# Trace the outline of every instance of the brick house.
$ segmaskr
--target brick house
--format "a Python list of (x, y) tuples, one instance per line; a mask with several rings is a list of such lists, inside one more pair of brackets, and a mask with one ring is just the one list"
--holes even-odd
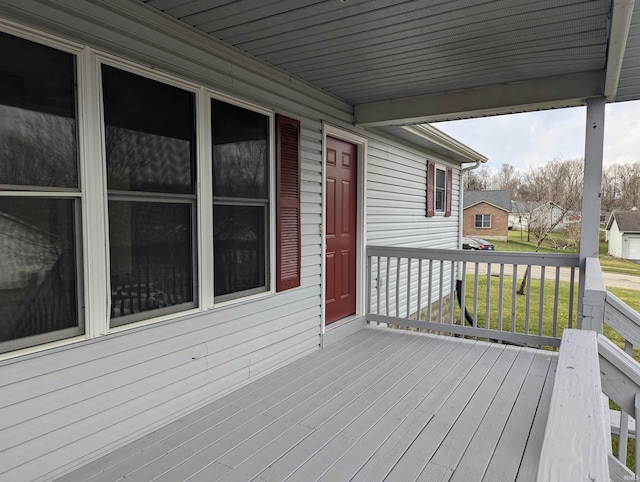
[(511, 210), (511, 192), (504, 190), (487, 190), (483, 191), (465, 191), (463, 203), (463, 235), (505, 241), (507, 240), (509, 217)]

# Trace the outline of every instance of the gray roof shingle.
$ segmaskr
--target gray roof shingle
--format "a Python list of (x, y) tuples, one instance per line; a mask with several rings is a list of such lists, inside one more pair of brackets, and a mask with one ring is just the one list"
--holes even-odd
[(511, 191), (503, 190), (485, 190), (483, 191), (465, 191), (463, 195), (463, 208), (465, 209), (483, 201), (503, 209), (508, 212), (512, 211)]
[[(632, 232), (640, 232), (640, 210), (633, 210), (629, 211), (618, 211), (612, 213), (612, 218), (615, 218), (619, 231), (627, 233)], [(609, 228), (611, 223), (608, 223), (607, 229)]]

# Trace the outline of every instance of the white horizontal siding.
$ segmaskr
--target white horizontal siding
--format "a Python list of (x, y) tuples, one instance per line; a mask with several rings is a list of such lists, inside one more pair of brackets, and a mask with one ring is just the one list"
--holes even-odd
[[(456, 249), (458, 245), (459, 221), (459, 168), (455, 165), (418, 151), (376, 137), (369, 141), (369, 157), (367, 169), (367, 244), (372, 245), (399, 246), (421, 248), (445, 248)], [(418, 310), (418, 261), (412, 263), (410, 277), (406, 260), (401, 263), (399, 279), (397, 275), (395, 259), (391, 262), (389, 274), (386, 269), (386, 261), (382, 259), (382, 264), (379, 269), (375, 261), (372, 285), (374, 289), (379, 289), (380, 298), (375, 297), (372, 309), (385, 314), (388, 305), (390, 316), (410, 316)], [(432, 217), (426, 217), (426, 174), (427, 160), (435, 161), (438, 168), (453, 167), (452, 215), (448, 218), (439, 213)], [(431, 286), (431, 302), (439, 301), (440, 293), (440, 266), (437, 262), (433, 267), (433, 274)], [(428, 262), (423, 263), (422, 280), (423, 291), (420, 296), (421, 309), (427, 308), (428, 300)], [(451, 292), (451, 267), (447, 263), (443, 269), (443, 281), (442, 292), (445, 297)], [(407, 304), (409, 278), (411, 282), (409, 300)], [(389, 294), (387, 305), (387, 289)]]
[(266, 296), (167, 321), (0, 362), (0, 480), (30, 480), (50, 478), (152, 430), (227, 392), (319, 348), (321, 328), (321, 283), (322, 121), (327, 119), (337, 124), (352, 121), (352, 107), (256, 61), (244, 58), (224, 47), (216, 56), (217, 45), (196, 40), (188, 27), (172, 31), (162, 16), (141, 21), (132, 14), (136, 6), (106, 8), (103, 4), (69, 2), (43, 3), (29, 0), (2, 2), (0, 15), (141, 64), (153, 66), (168, 73), (301, 120), (301, 169), (302, 257), (301, 287), (271, 296)]
[[(203, 39), (185, 26), (174, 27), (173, 22), (161, 16), (136, 18), (136, 3), (113, 3), (61, 1), (9, 0), (0, 5), (2, 16), (155, 68), (301, 120), (301, 171), (302, 287), (272, 296), (268, 295), (167, 321), (0, 362), (0, 480), (24, 480), (51, 478), (148, 432), (241, 385), (319, 348), (322, 306), (322, 121), (344, 126), (352, 123), (352, 107), (256, 60), (242, 57), (232, 49)], [(457, 229), (457, 176), (454, 180), (454, 215), (450, 218), (424, 218), (426, 156), (412, 149), (373, 135), (368, 148), (367, 241), (372, 244), (430, 247), (455, 246)]]
[[(459, 168), (444, 161), (408, 148), (388, 142), (376, 137), (369, 141), (369, 156), (367, 170), (367, 244), (376, 245), (434, 248), (458, 248), (459, 208)], [(440, 168), (453, 167), (452, 215), (448, 218), (439, 213), (432, 217), (426, 218), (426, 167), (427, 159), (435, 161)]]
[(2, 398), (0, 429), (4, 449), (0, 454), (0, 466), (5, 471), (0, 478), (11, 480), (28, 480), (59, 468), (61, 460), (74, 461), (109, 448), (144, 432), (165, 420), (192, 409), (225, 391), (248, 381), (251, 376), (266, 372), (318, 348), (320, 328), (320, 297), (318, 287), (320, 279), (315, 276), (316, 285), (284, 293), (278, 296), (185, 319), (122, 333), (13, 361), (2, 366), (1, 392), (11, 396)]

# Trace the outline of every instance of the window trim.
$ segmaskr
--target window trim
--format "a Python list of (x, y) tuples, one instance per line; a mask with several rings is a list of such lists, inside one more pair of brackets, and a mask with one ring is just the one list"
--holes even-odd
[[(447, 173), (446, 169), (442, 169), (437, 166), (436, 165), (434, 173), (434, 213), (445, 213), (447, 208), (446, 190), (447, 180)], [(444, 181), (442, 187), (438, 186), (438, 172), (442, 172), (444, 176)], [(439, 209), (437, 205), (438, 192), (442, 193), (443, 202), (443, 206)]]
[[(202, 89), (195, 84), (181, 80), (168, 74), (144, 67), (109, 54), (95, 53), (95, 66), (98, 84), (95, 94), (100, 107), (96, 114), (100, 125), (100, 168), (102, 175), (102, 192), (104, 207), (104, 236), (103, 243), (105, 251), (106, 263), (105, 271), (107, 304), (105, 314), (107, 320), (100, 320), (106, 324), (105, 333), (109, 333), (114, 328), (125, 326), (134, 328), (143, 323), (156, 322), (168, 315), (180, 316), (201, 306), (199, 287), (200, 283), (199, 254), (198, 246), (202, 242), (199, 235), (198, 214), (201, 204), (199, 190), (202, 183), (199, 169), (201, 164), (199, 144), (202, 142), (199, 136), (198, 124), (199, 114), (199, 99)], [(124, 71), (157, 82), (190, 92), (193, 96), (194, 121), (193, 126), (196, 145), (193, 167), (196, 171), (193, 194), (183, 194), (110, 190), (107, 185), (106, 162), (106, 146), (104, 141), (106, 132), (102, 70), (103, 65)], [(110, 230), (108, 205), (111, 200), (134, 202), (159, 202), (192, 204), (193, 208), (191, 217), (192, 227), (191, 240), (193, 301), (151, 311), (158, 316), (145, 316), (149, 311), (141, 312), (114, 318), (110, 316), (113, 304), (111, 282), (111, 261), (109, 252), (110, 246), (109, 234)]]
[(86, 106), (85, 89), (83, 85), (83, 73), (86, 68), (86, 49), (83, 45), (31, 28), (13, 23), (0, 18), (0, 32), (68, 54), (74, 57), (75, 110), (77, 187), (20, 186), (14, 185), (0, 185), (0, 197), (13, 198), (64, 199), (73, 200), (73, 232), (76, 285), (76, 306), (77, 326), (1, 342), (0, 360), (38, 351), (56, 345), (70, 343), (75, 340), (88, 338), (89, 328), (85, 308), (88, 296), (86, 278), (88, 258), (85, 242), (87, 228), (85, 223), (86, 217), (85, 191), (83, 179), (85, 160), (83, 149), (84, 143), (84, 123)]
[[(53, 340), (39, 342), (0, 353), (0, 361), (94, 338), (111, 333), (116, 333), (166, 321), (188, 317), (212, 309), (272, 296), (276, 293), (276, 200), (275, 171), (276, 153), (275, 110), (216, 91), (202, 82), (188, 81), (174, 73), (148, 67), (141, 63), (80, 43), (72, 41), (0, 18), (0, 31), (74, 55), (75, 59), (78, 188), (64, 188), (54, 191), (45, 187), (18, 191), (14, 189), (0, 191), (0, 197), (13, 196), (74, 199), (77, 211), (76, 230), (78, 319), (80, 330), (73, 328), (55, 332), (65, 334)], [(194, 224), (194, 296), (197, 305), (192, 308), (182, 308), (173, 313), (155, 312), (153, 317), (116, 326), (110, 326), (110, 264), (108, 250), (108, 197), (104, 138), (105, 128), (101, 68), (103, 64), (191, 92), (194, 96), (196, 155), (195, 163), (196, 173)], [(213, 98), (269, 116), (269, 209), (268, 290), (214, 303), (213, 276), (213, 252), (206, 246), (213, 241), (213, 203), (212, 186), (203, 181), (212, 180), (210, 106)], [(127, 192), (131, 200), (140, 200), (137, 195)]]
[[(275, 119), (276, 115), (274, 110), (221, 93), (208, 88), (204, 88), (206, 108), (201, 114), (206, 117), (206, 130), (203, 139), (210, 139), (212, 133), (211, 116), (212, 118), (211, 100), (221, 101), (268, 117), (268, 134), (269, 138), (268, 153), (268, 191), (267, 208), (268, 231), (266, 235), (268, 246), (265, 253), (269, 258), (264, 267), (269, 270), (266, 279), (268, 283), (268, 289), (255, 288), (239, 292), (216, 296), (214, 284), (215, 270), (213, 249), (205, 249), (213, 244), (214, 229), (213, 212), (214, 199), (213, 186), (213, 144), (208, 140), (206, 153), (207, 157), (203, 157), (201, 164), (207, 164), (207, 181), (199, 184), (206, 184), (207, 199), (202, 199), (203, 212), (208, 212), (206, 222), (211, 226), (207, 228), (210, 238), (202, 245), (204, 250), (208, 251), (207, 256), (211, 258), (207, 265), (207, 272), (203, 273), (203, 278), (207, 279), (207, 297), (205, 309), (217, 308), (275, 295), (276, 291), (276, 181), (275, 173), (276, 167), (276, 151), (275, 138), (276, 134)], [(241, 205), (242, 198), (233, 198), (220, 197), (219, 200), (234, 199), (234, 204)], [(208, 201), (208, 208), (204, 207), (204, 201)], [(258, 200), (252, 198), (252, 203)]]
[[(449, 217), (452, 215), (453, 198), (453, 168), (449, 166), (427, 159), (426, 172), (426, 217), (442, 216)], [(436, 181), (438, 171), (444, 172), (444, 187), (436, 189)], [(436, 209), (436, 199), (438, 192), (443, 192), (443, 205), (442, 209)]]
[(87, 104), (84, 94), (82, 73), (86, 67), (85, 47), (81, 44), (32, 28), (0, 18), (0, 32), (72, 55), (74, 59), (75, 71), (73, 77), (75, 84), (75, 111), (77, 188), (51, 188), (47, 186), (24, 186), (4, 185), (0, 186), (0, 197), (40, 198), (45, 199), (73, 199), (73, 211), (76, 285), (76, 310), (78, 326), (1, 342), (5, 348), (0, 354), (0, 360), (38, 351), (54, 346), (88, 338), (89, 328), (85, 309), (88, 297), (86, 287), (88, 257), (85, 242), (87, 227), (85, 223), (85, 201), (83, 177), (84, 167), (83, 145), (85, 109)]
[[(475, 214), (474, 223), (474, 227), (477, 229), (491, 229), (491, 214)], [(485, 218), (488, 218), (488, 226), (485, 226)], [(478, 225), (478, 217), (480, 217), (480, 225)]]

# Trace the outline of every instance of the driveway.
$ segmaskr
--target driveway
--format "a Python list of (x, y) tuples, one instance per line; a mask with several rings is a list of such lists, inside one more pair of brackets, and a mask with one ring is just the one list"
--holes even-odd
[(606, 287), (615, 287), (634, 290), (640, 290), (640, 277), (628, 274), (613, 273), (607, 272), (603, 272), (604, 283)]

